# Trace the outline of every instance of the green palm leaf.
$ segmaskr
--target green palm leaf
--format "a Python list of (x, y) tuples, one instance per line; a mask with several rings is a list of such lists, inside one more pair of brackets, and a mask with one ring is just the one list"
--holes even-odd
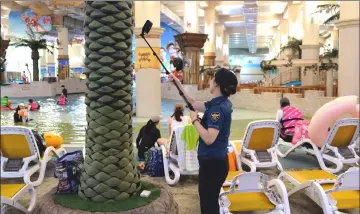
[(30, 30), (26, 32), (27, 37), (23, 38), (17, 38), (15, 37), (11, 38), (11, 42), (10, 45), (16, 47), (14, 48), (25, 47), (29, 47), (32, 51), (33, 69), (33, 73), (34, 81), (39, 81), (39, 54), (39, 50), (44, 49), (52, 53), (51, 49), (50, 48), (54, 49), (54, 47), (47, 44), (47, 40), (43, 37), (50, 34), (47, 32), (35, 33), (30, 27)]

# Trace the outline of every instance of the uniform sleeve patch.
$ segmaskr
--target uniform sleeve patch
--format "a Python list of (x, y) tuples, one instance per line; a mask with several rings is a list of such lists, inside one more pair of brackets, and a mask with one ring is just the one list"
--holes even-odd
[(211, 119), (214, 123), (215, 122), (219, 120), (221, 116), (219, 112), (215, 112), (211, 113)]

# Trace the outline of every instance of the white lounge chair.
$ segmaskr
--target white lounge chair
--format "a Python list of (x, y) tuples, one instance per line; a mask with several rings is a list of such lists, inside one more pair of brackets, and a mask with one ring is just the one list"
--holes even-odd
[[(197, 149), (190, 151), (186, 151), (186, 142), (181, 139), (181, 136), (186, 126), (179, 126), (174, 128), (174, 130), (170, 137), (170, 140), (167, 145), (163, 145), (161, 146), (163, 157), (164, 167), (164, 171), (166, 182), (170, 185), (175, 185), (179, 180), (181, 175), (198, 175), (199, 166), (197, 156)], [(171, 178), (169, 171), (172, 171), (174, 174), (174, 178)], [(185, 125), (188, 126), (193, 126), (191, 125)]]
[(338, 176), (322, 170), (313, 170), (291, 171), (287, 171), (283, 172), (279, 175), (279, 179), (288, 181), (295, 187), (288, 192), (289, 196), (299, 191), (305, 190), (307, 195), (323, 209), (324, 214), (331, 214), (342, 213), (337, 210), (360, 208), (360, 170), (356, 167), (352, 167), (344, 173)]
[[(55, 148), (52, 146), (47, 147), (43, 155), (44, 156), (40, 156), (35, 137), (30, 129), (26, 127), (16, 126), (1, 126), (1, 178), (21, 178), (23, 177), (26, 184), (30, 184), (35, 187), (41, 184), (44, 178), (47, 163), (55, 154), (59, 157), (65, 154), (67, 152), (62, 147), (58, 148)], [(37, 171), (39, 171), (39, 175), (37, 181), (31, 181), (29, 176), (23, 176), (27, 173), (32, 174)]]
[(241, 163), (242, 163), (250, 167), (250, 172), (255, 172), (257, 168), (264, 168), (277, 167), (281, 172), (283, 169), (281, 164), (278, 160), (276, 153), (276, 149), (280, 134), (280, 122), (273, 120), (260, 120), (258, 121), (250, 122), (246, 130), (244, 139), (242, 144), (242, 148), (240, 157)]
[[(277, 153), (280, 157), (284, 158), (285, 157), (297, 148), (302, 148), (308, 153), (316, 157), (322, 170), (327, 171), (331, 173), (337, 173), (342, 169), (344, 164), (354, 165), (358, 165), (359, 161), (359, 157), (355, 151), (355, 142), (359, 135), (359, 119), (353, 118), (344, 118), (336, 121), (334, 125), (329, 132), (328, 136), (326, 137), (325, 142), (321, 148), (319, 148), (308, 139), (303, 139), (289, 149), (284, 153), (280, 149), (278, 145)], [(325, 165), (324, 159), (333, 163), (337, 166), (335, 168), (331, 168)], [(288, 146), (292, 144), (281, 141), (279, 141), (279, 145)], [(301, 146), (305, 144), (309, 144), (313, 148), (309, 149)]]
[(271, 213), (279, 213), (290, 214), (290, 208), (285, 185), (281, 180), (277, 179), (268, 180), (268, 176), (258, 172), (250, 172), (234, 171), (229, 173), (219, 196), (220, 212), (222, 214), (228, 214), (232, 212), (245, 211), (250, 211), (267, 210)]

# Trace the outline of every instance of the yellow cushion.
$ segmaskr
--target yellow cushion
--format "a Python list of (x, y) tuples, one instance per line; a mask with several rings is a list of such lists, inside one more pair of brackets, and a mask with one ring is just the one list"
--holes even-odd
[[(346, 191), (342, 191), (330, 193), (330, 196), (334, 198), (337, 202), (337, 205), (336, 205), (338, 209), (347, 209), (360, 208), (360, 192), (358, 191), (352, 191), (348, 190)], [(298, 182), (303, 183), (310, 180), (331, 179), (336, 179), (336, 176), (330, 173), (326, 172), (322, 170), (306, 170), (304, 171), (288, 171), (287, 173), (297, 180)], [(321, 186), (325, 191), (333, 188), (335, 184), (322, 184)]]
[(354, 136), (357, 126), (353, 125), (347, 125), (349, 126), (345, 126), (339, 127), (330, 145), (336, 147), (340, 148), (344, 148), (348, 146), (353, 141), (351, 141)]
[(241, 141), (237, 141), (233, 143), (235, 148), (233, 149), (237, 152), (236, 153), (240, 154), (242, 149), (243, 142)]
[(286, 172), (300, 183), (303, 183), (310, 180), (330, 179), (336, 179), (336, 176), (332, 174), (322, 170), (304, 170), (302, 171), (286, 171)]
[[(348, 190), (346, 191), (342, 191), (330, 193), (330, 196), (334, 198), (337, 202), (337, 205), (336, 205), (338, 209), (349, 209), (360, 208), (360, 191), (356, 191), (354, 190), (352, 191)], [(329, 189), (330, 189), (334, 186), (332, 185), (328, 185), (330, 186)], [(323, 187), (324, 189), (326, 188), (324, 187)]]
[(32, 155), (29, 146), (28, 142), (24, 134), (1, 134), (1, 151), (3, 156), (7, 158), (22, 158), (29, 157)]
[(273, 141), (275, 131), (274, 128), (256, 128), (258, 129), (254, 129), (251, 135), (250, 140), (248, 145), (248, 149), (258, 151), (264, 151), (270, 148), (271, 148)]
[(1, 196), (4, 197), (11, 198), (22, 189), (25, 185), (26, 184), (1, 184)]
[[(270, 210), (275, 208), (275, 206), (273, 205), (265, 194), (261, 192), (247, 192), (245, 193), (239, 193), (231, 194), (227, 195), (227, 196), (231, 203), (229, 210), (234, 212), (237, 211), (245, 211), (266, 210)], [(224, 187), (224, 191), (228, 191), (230, 187)]]

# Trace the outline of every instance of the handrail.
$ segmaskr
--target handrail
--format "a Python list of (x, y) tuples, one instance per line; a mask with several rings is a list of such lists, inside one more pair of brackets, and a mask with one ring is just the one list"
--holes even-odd
[(279, 86), (283, 84), (286, 84), (291, 82), (298, 81), (301, 79), (301, 67), (291, 67), (286, 69), (289, 69), (283, 72), (277, 74), (271, 81), (273, 86)]
[[(282, 95), (285, 93), (290, 93), (301, 94), (303, 98), (306, 90), (311, 90), (324, 91), (326, 97), (326, 86), (320, 85), (314, 85), (312, 86), (299, 86), (293, 87), (289, 86), (267, 87), (257, 87), (253, 88), (255, 94), (260, 94), (264, 92), (270, 92), (281, 93)], [(337, 91), (338, 86), (334, 84), (333, 89), (333, 97), (337, 97)]]

